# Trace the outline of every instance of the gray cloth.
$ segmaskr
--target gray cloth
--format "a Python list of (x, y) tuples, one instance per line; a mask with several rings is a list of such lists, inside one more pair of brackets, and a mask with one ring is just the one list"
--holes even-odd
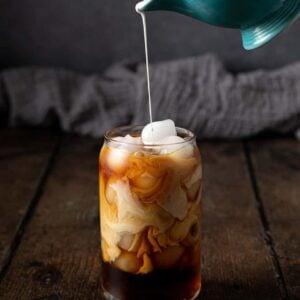
[[(234, 75), (227, 71), (218, 58), (211, 54), (199, 57), (191, 58), (152, 65), (150, 69), (154, 120), (173, 119), (177, 126), (186, 127), (196, 132), (200, 137), (211, 138), (237, 138), (250, 136), (267, 131), (276, 132), (299, 132), (300, 126), (300, 62), (277, 70), (269, 71), (258, 71)], [(38, 68), (28, 68), (8, 70), (1, 73), (0, 112), (6, 111), (8, 125), (13, 127), (26, 125), (43, 126), (58, 124), (64, 131), (99, 137), (108, 129), (116, 126), (128, 124), (146, 124), (149, 120), (147, 93), (144, 64), (132, 65), (124, 63), (114, 66), (102, 75), (83, 75), (68, 71)]]

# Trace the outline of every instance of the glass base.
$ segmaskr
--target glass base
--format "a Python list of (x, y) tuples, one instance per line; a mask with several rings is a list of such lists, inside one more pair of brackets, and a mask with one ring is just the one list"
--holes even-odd
[(138, 275), (125, 272), (113, 267), (109, 264), (102, 262), (102, 266), (101, 289), (102, 299), (111, 300), (192, 300), (196, 299), (200, 292), (201, 286), (200, 264), (185, 270), (179, 270), (175, 268), (167, 270), (156, 270), (148, 274)]
[[(102, 295), (104, 300), (124, 300), (126, 299), (121, 299), (114, 296), (108, 292), (106, 291), (102, 288)], [(201, 289), (200, 287), (198, 291), (196, 291), (196, 293), (191, 298), (177, 299), (175, 300), (194, 300), (199, 296)], [(127, 299), (130, 300), (141, 300), (139, 299)]]

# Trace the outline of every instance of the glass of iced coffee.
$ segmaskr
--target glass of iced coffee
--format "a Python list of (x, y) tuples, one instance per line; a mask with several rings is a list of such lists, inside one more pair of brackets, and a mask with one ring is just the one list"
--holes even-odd
[(156, 130), (153, 122), (148, 129), (138, 126), (132, 126), (116, 128), (108, 132), (99, 157), (100, 169), (100, 215), (101, 255), (102, 265), (101, 282), (105, 299), (133, 300), (138, 299), (156, 299), (171, 300), (194, 299), (199, 293), (201, 286), (200, 259), (201, 245), (200, 239), (201, 225), (201, 204), (202, 166), (200, 154), (193, 133), (185, 129), (175, 127), (171, 129)]

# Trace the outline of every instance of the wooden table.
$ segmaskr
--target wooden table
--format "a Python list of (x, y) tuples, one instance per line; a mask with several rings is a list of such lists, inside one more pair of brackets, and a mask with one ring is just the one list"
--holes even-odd
[[(46, 300), (71, 299), (100, 299), (100, 288), (98, 210), (98, 162), (97, 155), (102, 141), (59, 134), (43, 130), (25, 130), (1, 129), (0, 134), (0, 299), (42, 299)], [(300, 255), (299, 251), (300, 205), (300, 143), (292, 139), (273, 139), (238, 142), (202, 142), (201, 146), (204, 162), (204, 179), (203, 287), (200, 299), (296, 299), (300, 297)]]

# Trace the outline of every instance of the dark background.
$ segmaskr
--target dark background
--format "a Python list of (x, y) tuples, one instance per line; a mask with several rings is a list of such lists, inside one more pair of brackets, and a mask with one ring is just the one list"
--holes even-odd
[[(115, 61), (125, 60), (144, 61), (144, 50), (141, 20), (134, 9), (136, 1), (129, 0), (0, 0), (0, 68), (30, 65), (56, 66), (87, 72), (101, 72)], [(258, 50), (248, 52), (242, 49), (240, 36), (237, 30), (219, 28), (204, 24), (187, 17), (168, 12), (153, 12), (148, 16), (150, 51), (150, 62), (173, 59), (186, 56), (197, 55), (207, 52), (213, 52), (221, 56), (228, 68), (233, 71), (241, 71), (259, 68), (275, 68), (300, 59), (300, 21), (296, 22), (289, 30), (274, 41)]]

